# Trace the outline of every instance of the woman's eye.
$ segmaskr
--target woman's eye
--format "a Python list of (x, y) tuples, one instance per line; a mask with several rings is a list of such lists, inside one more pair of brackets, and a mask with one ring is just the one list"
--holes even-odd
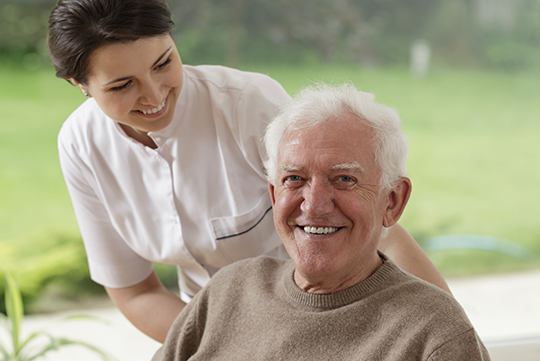
[(158, 65), (157, 65), (156, 69), (162, 69), (166, 67), (171, 61), (171, 60), (169, 57), (167, 60), (162, 63)]
[(119, 91), (123, 90), (128, 87), (131, 83), (131, 80), (122, 85), (118, 87), (111, 88), (112, 91)]

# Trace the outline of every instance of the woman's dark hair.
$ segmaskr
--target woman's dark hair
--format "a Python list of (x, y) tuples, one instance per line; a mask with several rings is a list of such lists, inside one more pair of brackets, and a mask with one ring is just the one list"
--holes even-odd
[(48, 51), (55, 68), (57, 77), (66, 79), (73, 78), (82, 84), (86, 84), (90, 72), (89, 65), (89, 59), (94, 50), (109, 44), (131, 42), (142, 38), (170, 34), (174, 26), (169, 8), (164, 0), (60, 0), (49, 17), (48, 36)]

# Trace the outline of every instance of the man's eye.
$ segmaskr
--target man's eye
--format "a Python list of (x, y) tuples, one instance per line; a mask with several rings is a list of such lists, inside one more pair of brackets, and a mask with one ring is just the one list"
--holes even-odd
[(339, 178), (338, 176), (338, 180), (341, 182), (344, 182), (349, 183), (347, 182), (352, 182), (355, 180), (351, 177), (347, 176), (340, 176)]
[(283, 184), (293, 187), (296, 187), (301, 185), (303, 180), (300, 176), (294, 175), (289, 175), (291, 176), (286, 176), (283, 181)]
[(298, 176), (294, 175), (292, 176), (288, 176), (286, 179), (286, 181), (290, 181), (294, 182), (299, 181), (302, 179)]

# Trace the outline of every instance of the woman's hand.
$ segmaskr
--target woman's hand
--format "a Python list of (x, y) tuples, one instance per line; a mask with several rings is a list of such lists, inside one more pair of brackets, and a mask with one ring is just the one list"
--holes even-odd
[(381, 239), (379, 243), (379, 250), (385, 254), (402, 269), (438, 287), (451, 294), (451, 292), (445, 280), (419, 245), (399, 224), (395, 224), (385, 238)]
[(114, 303), (131, 323), (144, 333), (159, 342), (163, 343), (172, 324), (180, 312), (186, 305), (180, 298), (169, 292), (162, 284), (156, 274), (153, 271), (150, 276), (140, 283), (130, 287), (124, 288), (112, 288), (104, 287)]

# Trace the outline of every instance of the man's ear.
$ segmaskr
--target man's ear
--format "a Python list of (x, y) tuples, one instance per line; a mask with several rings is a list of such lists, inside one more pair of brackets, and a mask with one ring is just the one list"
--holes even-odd
[(396, 223), (400, 218), (403, 212), (411, 194), (412, 186), (410, 179), (406, 177), (401, 177), (396, 186), (387, 194), (388, 200), (386, 211), (383, 220), (383, 225), (386, 227), (390, 227)]
[(273, 206), (275, 205), (275, 201), (274, 190), (275, 189), (274, 185), (272, 185), (269, 181), (268, 186), (268, 187), (272, 203), (272, 207)]

